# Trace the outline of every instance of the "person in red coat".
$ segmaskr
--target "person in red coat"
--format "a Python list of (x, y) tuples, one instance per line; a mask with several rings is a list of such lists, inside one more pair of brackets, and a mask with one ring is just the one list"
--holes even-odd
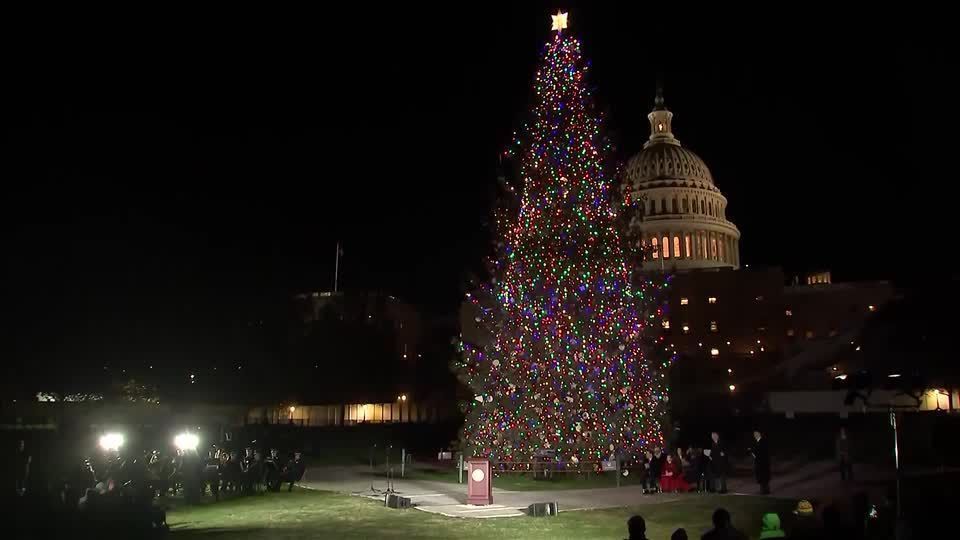
[(689, 490), (690, 486), (683, 478), (683, 474), (682, 467), (672, 455), (668, 454), (662, 470), (660, 481), (662, 492), (685, 492)]

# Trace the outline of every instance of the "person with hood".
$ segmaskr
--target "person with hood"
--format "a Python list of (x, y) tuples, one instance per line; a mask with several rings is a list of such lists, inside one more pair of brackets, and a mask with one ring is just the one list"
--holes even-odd
[(784, 532), (781, 528), (781, 523), (778, 514), (774, 513), (767, 513), (762, 516), (761, 523), (760, 540), (775, 538), (785, 538), (786, 536)]

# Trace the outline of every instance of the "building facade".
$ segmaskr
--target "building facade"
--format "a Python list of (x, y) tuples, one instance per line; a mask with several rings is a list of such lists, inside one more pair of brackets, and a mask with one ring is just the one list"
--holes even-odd
[(662, 270), (677, 271), (697, 269), (740, 268), (739, 246), (740, 232), (726, 216), (727, 200), (715, 184), (709, 169), (699, 156), (682, 146), (672, 131), (672, 113), (665, 107), (662, 93), (658, 90), (654, 110), (649, 114), (650, 136), (643, 149), (627, 161), (623, 175), (623, 195), (631, 214), (628, 235), (632, 243), (650, 253), (642, 265), (646, 271)]

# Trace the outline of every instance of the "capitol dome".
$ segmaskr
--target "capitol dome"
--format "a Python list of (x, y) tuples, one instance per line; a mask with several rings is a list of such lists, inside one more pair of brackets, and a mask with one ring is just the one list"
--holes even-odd
[(727, 200), (716, 186), (708, 167), (698, 155), (682, 146), (672, 131), (672, 113), (665, 107), (662, 92), (658, 89), (654, 110), (648, 114), (651, 134), (643, 149), (628, 160), (622, 174), (622, 187), (631, 215), (629, 235), (633, 244), (649, 253), (643, 264), (644, 270), (685, 270), (719, 268), (739, 268), (739, 229), (726, 218)]

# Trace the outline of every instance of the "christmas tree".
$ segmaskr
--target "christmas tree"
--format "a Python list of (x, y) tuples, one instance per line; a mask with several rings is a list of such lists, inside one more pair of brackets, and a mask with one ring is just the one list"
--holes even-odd
[(668, 397), (667, 370), (672, 359), (660, 336), (662, 309), (657, 299), (668, 278), (646, 279), (635, 274), (616, 226), (617, 212), (610, 193), (615, 180), (612, 147), (605, 137), (585, 78), (588, 67), (581, 54), (579, 41), (565, 32), (566, 14), (553, 16), (555, 33), (546, 45), (535, 77), (532, 116), (518, 133), (508, 153), (519, 161), (520, 188), (518, 213), (497, 213), (497, 252), (492, 261), (492, 281), (468, 296), (475, 305), (478, 321), (490, 334), (487, 344), (461, 343), (462, 356), (456, 365), (457, 373), (475, 394), (467, 406), (462, 441), (468, 454), (488, 456), (493, 460), (525, 462), (549, 449), (559, 460), (573, 463), (603, 460), (615, 452), (632, 457), (663, 442), (662, 430)]

